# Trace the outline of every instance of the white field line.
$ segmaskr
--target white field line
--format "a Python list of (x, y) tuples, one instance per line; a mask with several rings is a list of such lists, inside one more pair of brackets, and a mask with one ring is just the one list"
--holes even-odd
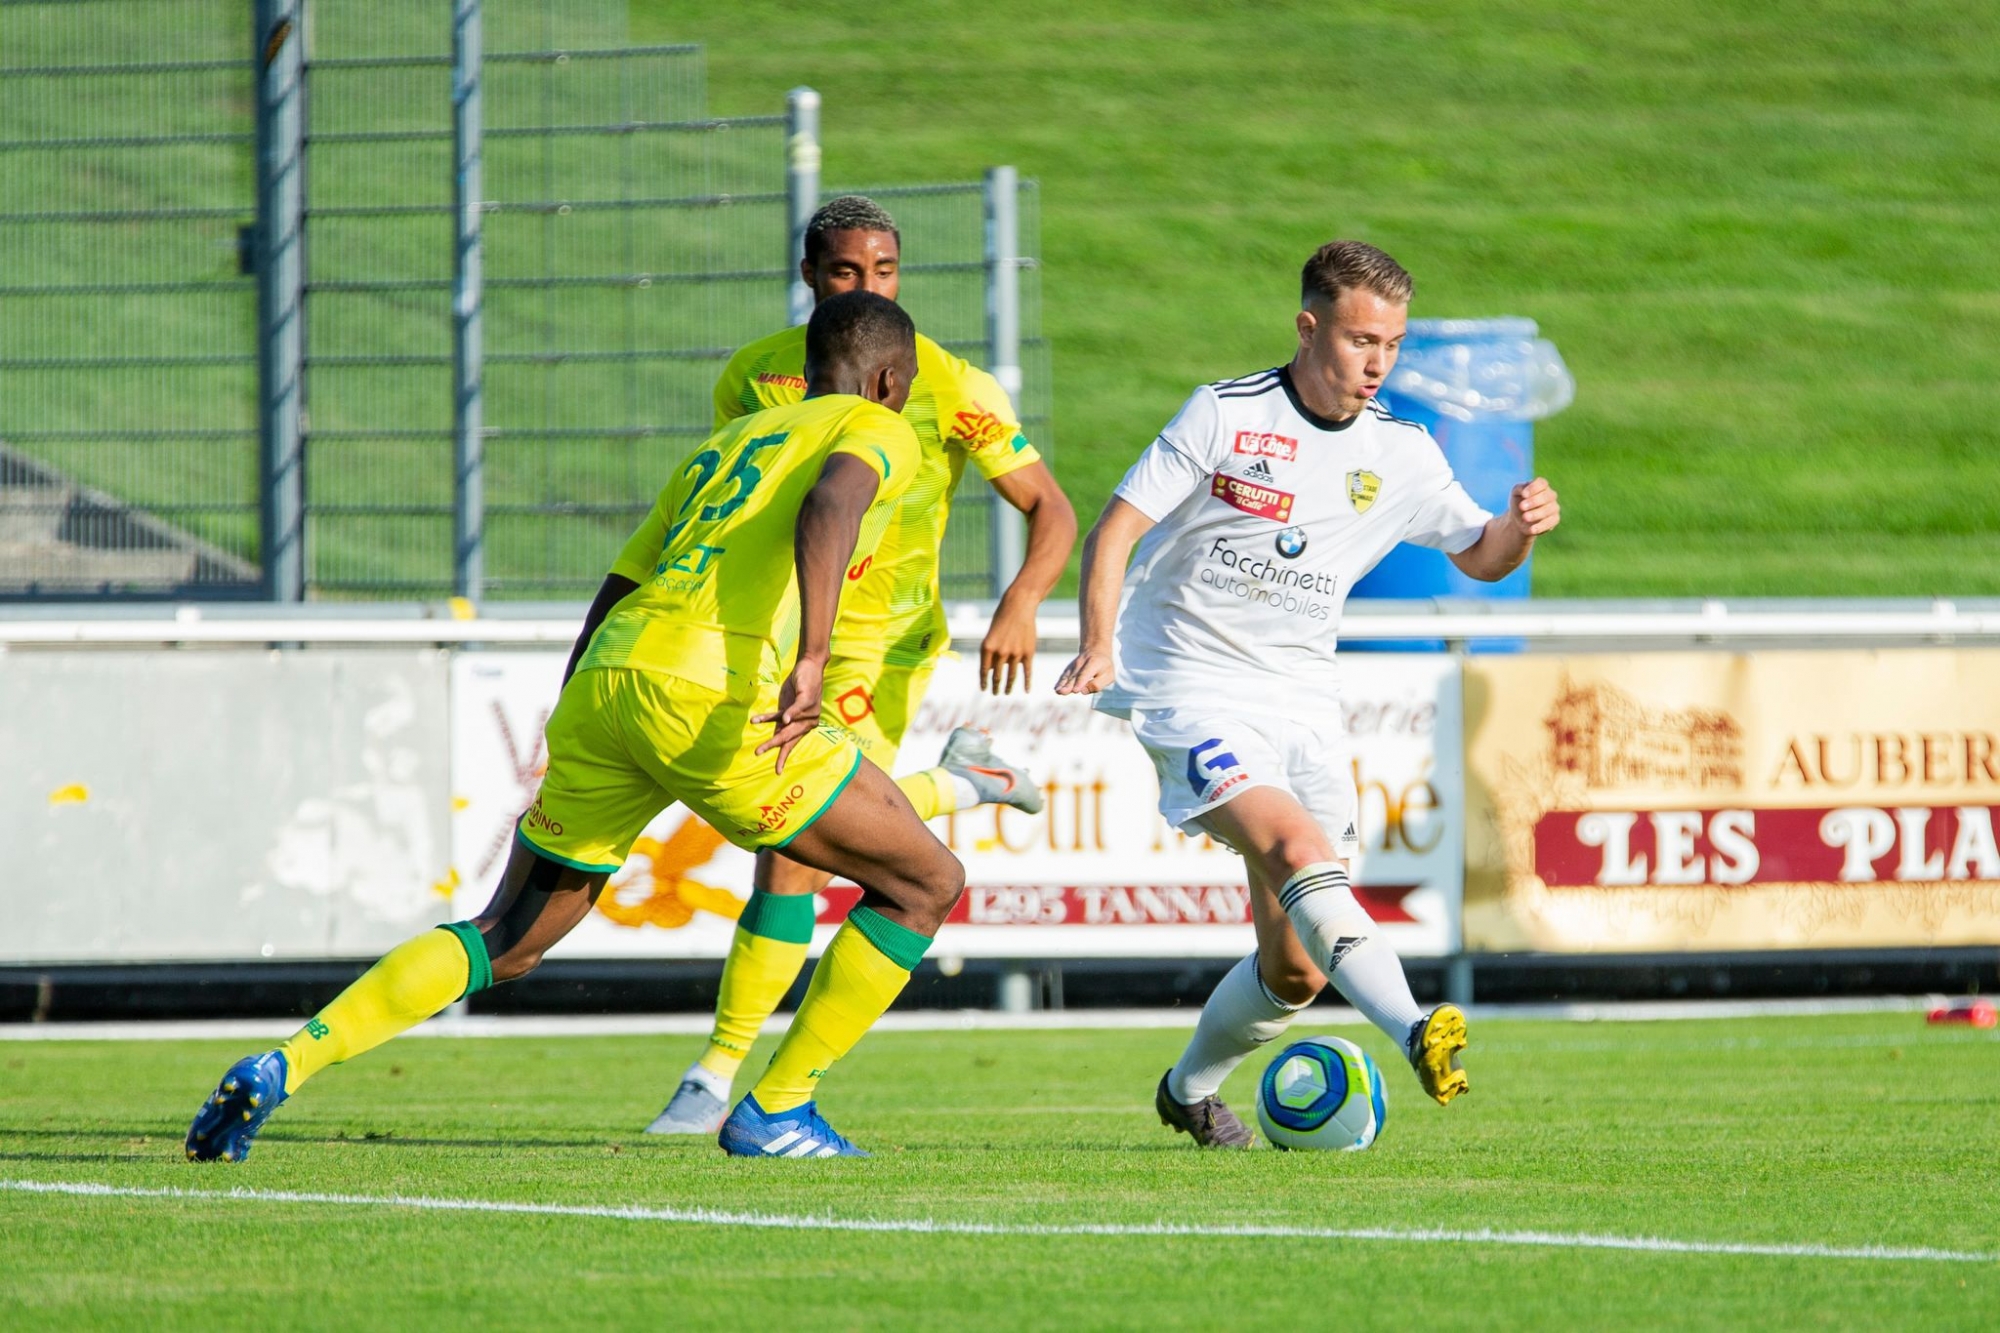
[(128, 1187), (95, 1183), (0, 1180), (0, 1192), (90, 1197), (396, 1208), (423, 1211), (532, 1215), (776, 1230), (998, 1237), (1179, 1237), (1287, 1239), (1613, 1250), (1655, 1253), (1876, 1261), (1987, 1263), (2000, 1262), (2000, 1253), (1910, 1247), (1714, 1242), (1535, 1231), (1369, 1228), (1143, 1223), (1011, 1224), (912, 1219), (875, 1219), (639, 1206), (570, 1205), (398, 1195), (376, 1196), (234, 1188), (226, 1191)]
[[(1801, 1017), (1924, 1010), (1933, 1003), (1930, 998), (1893, 996), (1755, 1001), (1650, 1001), (1590, 1004), (1474, 1005), (1469, 1014), (1477, 1022), (1512, 1019), (1629, 1022), (1766, 1017)], [(1192, 1028), (1199, 1014), (1198, 1005), (1177, 1008), (1040, 1011), (1024, 1013), (972, 1010), (890, 1012), (876, 1023), (875, 1031), (1118, 1030)], [(415, 1037), (543, 1037), (707, 1035), (714, 1021), (708, 1013), (686, 1014), (566, 1016), (440, 1016), (403, 1035)], [(298, 1019), (209, 1020), (24, 1023), (0, 1024), (0, 1040), (252, 1040), (287, 1037), (298, 1028)], [(1351, 1007), (1327, 1005), (1312, 1008), (1298, 1020), (1301, 1027), (1362, 1025), (1365, 1021)], [(784, 1031), (792, 1016), (776, 1014), (764, 1030), (768, 1035)]]

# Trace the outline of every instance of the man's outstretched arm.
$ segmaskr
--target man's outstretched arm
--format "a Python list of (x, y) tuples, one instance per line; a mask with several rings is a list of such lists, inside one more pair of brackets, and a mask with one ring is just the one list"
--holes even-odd
[(1074, 510), (1046, 463), (1037, 462), (992, 479), (991, 484), (1003, 500), (1026, 517), (1026, 547), (1022, 565), (1002, 595), (980, 650), (979, 686), (996, 694), (1011, 692), (1018, 671), (1023, 690), (1029, 689), (1036, 642), (1036, 611), (1064, 571), (1076, 537), (1077, 524)]
[(1154, 520), (1130, 503), (1114, 495), (1084, 542), (1080, 594), (1079, 652), (1059, 678), (1055, 688), (1057, 694), (1096, 694), (1114, 682), (1113, 638), (1126, 568), (1134, 545), (1154, 526)]
[(1519, 567), (1531, 552), (1535, 538), (1555, 528), (1561, 519), (1557, 494), (1542, 477), (1513, 488), (1507, 512), (1488, 521), (1480, 538), (1464, 551), (1447, 556), (1457, 568), (1471, 578), (1489, 582), (1499, 581)]

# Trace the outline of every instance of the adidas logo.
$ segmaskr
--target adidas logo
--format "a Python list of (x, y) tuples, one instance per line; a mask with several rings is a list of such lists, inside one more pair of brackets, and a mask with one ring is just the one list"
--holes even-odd
[(812, 1157), (824, 1158), (838, 1155), (838, 1150), (830, 1144), (796, 1130), (789, 1130), (761, 1146), (761, 1152), (766, 1155), (791, 1158)]
[(1361, 945), (1364, 941), (1363, 937), (1340, 937), (1334, 942), (1326, 971), (1330, 973), (1337, 969), (1348, 955)]
[(1270, 482), (1274, 480), (1274, 476), (1265, 460), (1259, 459), (1254, 462), (1243, 475), (1246, 479), (1259, 482)]

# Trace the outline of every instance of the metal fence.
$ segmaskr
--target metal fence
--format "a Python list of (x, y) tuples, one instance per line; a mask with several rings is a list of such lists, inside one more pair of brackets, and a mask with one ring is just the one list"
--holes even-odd
[(81, 595), (144, 589), (218, 596), (255, 594), (258, 502), (254, 286), (240, 264), (240, 228), (255, 215), (251, 165), (254, 124), (248, 39), (241, 0), (133, 0), (55, 3), (0, 0), (0, 594)]
[[(711, 118), (700, 47), (626, 45), (622, 12), (558, 3), (483, 7), (475, 0), (305, 2), (257, 0), (255, 33), (228, 0), (0, 0), (0, 247), (0, 466), (0, 595), (102, 593), (354, 598), (449, 595), (550, 599), (586, 596), (672, 466), (709, 431), (712, 381), (732, 349), (787, 322), (789, 228), (812, 187), (780, 116)], [(1018, 327), (1030, 436), (1047, 445), (1047, 353), (1039, 337), (1035, 187), (1019, 184), (1019, 249), (996, 254), (992, 183), (871, 189), (900, 217), (908, 259), (904, 297), (924, 331), (983, 365)], [(943, 564), (948, 596), (987, 596), (1018, 545), (976, 481), (960, 503)], [(98, 527), (119, 560), (149, 532), (176, 551), (174, 567), (70, 563), (67, 581), (48, 577), (59, 491), (67, 534), (83, 531), (72, 511), (124, 514), (121, 528)], [(1019, 281), (1019, 319), (996, 329), (992, 311), (1000, 274)]]
[[(774, 258), (784, 246), (783, 118), (708, 119), (699, 47), (616, 47), (622, 32), (541, 29), (564, 45), (508, 50), (504, 26), (489, 37), (484, 58), (454, 68), (448, 10), (426, 7), (427, 28), (385, 34), (367, 15), (331, 8), (316, 28), (309, 68), (312, 102), (307, 374), (312, 385), (309, 582), (320, 596), (434, 595), (463, 590), (506, 596), (587, 595), (646, 506), (675, 436), (706, 433), (707, 385), (699, 383), (707, 350), (766, 331), (782, 311)], [(474, 218), (482, 271), (466, 303), (454, 299), (458, 169), (452, 88), (470, 80), (482, 105)], [(477, 422), (458, 430), (453, 326), (476, 314), (481, 351)], [(472, 533), (454, 532), (460, 511), (454, 443), (468, 436), (483, 497)], [(748, 283), (761, 288), (762, 303), (715, 296)]]

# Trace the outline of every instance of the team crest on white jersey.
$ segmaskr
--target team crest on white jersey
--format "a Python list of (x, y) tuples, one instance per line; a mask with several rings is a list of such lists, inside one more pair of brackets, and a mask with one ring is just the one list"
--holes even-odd
[(1373, 472), (1365, 470), (1357, 470), (1346, 474), (1347, 493), (1356, 514), (1366, 513), (1372, 506), (1380, 494), (1381, 478)]

